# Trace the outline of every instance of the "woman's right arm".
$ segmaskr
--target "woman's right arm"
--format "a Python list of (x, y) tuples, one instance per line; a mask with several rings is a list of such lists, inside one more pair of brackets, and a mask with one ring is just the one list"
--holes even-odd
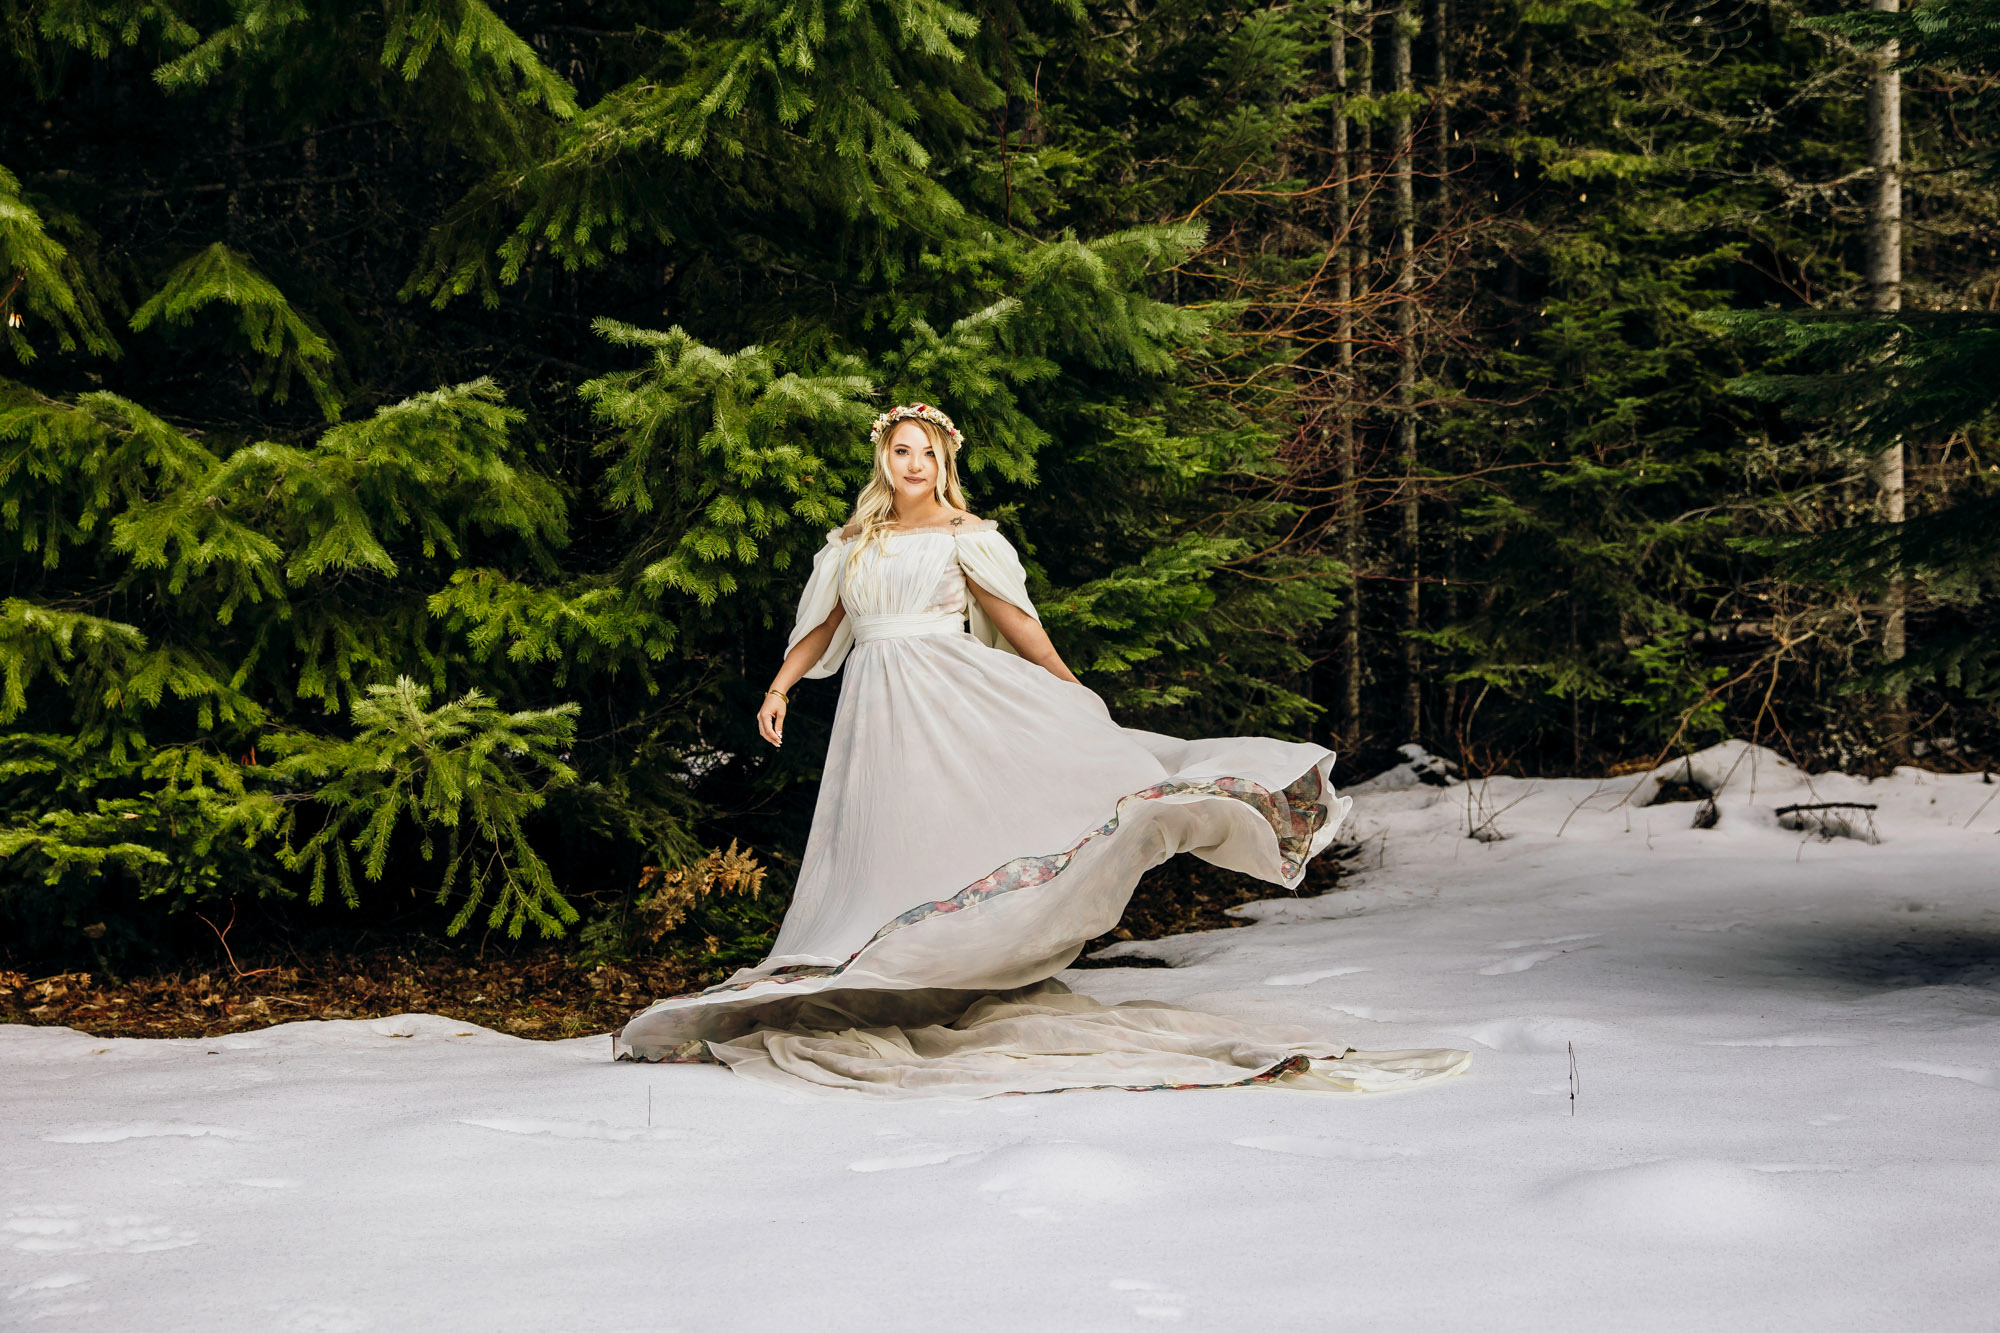
[(799, 640), (787, 654), (762, 701), (757, 717), (760, 734), (774, 746), (781, 746), (783, 725), (787, 710), (786, 700), (780, 696), (787, 693), (825, 653), (845, 615), (844, 605), (838, 602), (826, 620)]

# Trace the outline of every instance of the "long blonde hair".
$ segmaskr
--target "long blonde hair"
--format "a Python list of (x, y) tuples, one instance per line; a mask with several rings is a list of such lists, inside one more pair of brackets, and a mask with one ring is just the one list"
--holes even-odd
[(884, 430), (876, 446), (872, 476), (857, 498), (846, 527), (857, 530), (858, 538), (849, 549), (847, 569), (851, 570), (865, 548), (881, 541), (894, 519), (895, 484), (888, 459), (895, 428), (907, 420), (919, 427), (936, 454), (939, 463), (934, 492), (940, 503), (961, 511), (968, 510), (956, 466), (956, 445), (950, 433), (934, 422), (918, 417), (906, 417)]

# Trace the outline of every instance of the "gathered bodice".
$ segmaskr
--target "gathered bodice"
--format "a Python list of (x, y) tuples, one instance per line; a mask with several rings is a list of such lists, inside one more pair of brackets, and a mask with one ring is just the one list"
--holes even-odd
[(957, 558), (957, 537), (947, 530), (888, 534), (850, 562), (845, 543), (839, 558), (844, 561), (839, 596), (849, 616), (871, 616), (887, 614), (964, 614), (969, 601), (963, 569)]
[(805, 673), (810, 678), (834, 674), (852, 647), (884, 639), (960, 633), (966, 629), (984, 645), (1009, 652), (1016, 651), (969, 592), (968, 577), (982, 589), (1040, 619), (1026, 588), (1026, 574), (1015, 551), (990, 520), (971, 520), (957, 525), (888, 533), (856, 554), (851, 540), (837, 530), (828, 533), (803, 592), (789, 647), (823, 624), (838, 605), (847, 612), (819, 662)]

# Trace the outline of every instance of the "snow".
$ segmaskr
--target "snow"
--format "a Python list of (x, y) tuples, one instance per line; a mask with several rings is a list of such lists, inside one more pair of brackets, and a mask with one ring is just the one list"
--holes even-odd
[[(1408, 1094), (1346, 1097), (1261, 1088), (891, 1103), (799, 1099), (711, 1067), (611, 1064), (609, 1037), (538, 1044), (434, 1016), (297, 1024), (202, 1041), (104, 1040), (60, 1028), (0, 1028), (0, 1325), (55, 1329), (1132, 1329), (1158, 1327), (1320, 1329), (1992, 1329), (2000, 1290), (2000, 785), (1908, 769), (1881, 781), (1805, 775), (1769, 752), (1730, 743), (1650, 774), (1610, 781), (1423, 781), (1401, 771), (1356, 789), (1352, 890), (1246, 906), (1253, 927), (1118, 948), (1178, 965), (1072, 971), (1064, 980), (1108, 1002), (1147, 996), (1249, 1017), (1303, 1020), (1368, 1050), (1457, 1044), (1477, 1052), (1468, 1075)], [(1869, 802), (1877, 843), (1782, 827), (1781, 806)], [(1716, 793), (1714, 828), (1693, 828), (1698, 803), (1641, 803), (1689, 773)]]

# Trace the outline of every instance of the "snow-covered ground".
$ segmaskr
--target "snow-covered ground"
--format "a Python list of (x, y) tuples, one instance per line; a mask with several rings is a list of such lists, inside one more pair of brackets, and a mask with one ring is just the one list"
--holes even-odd
[[(609, 1037), (537, 1044), (432, 1016), (291, 1025), (204, 1041), (104, 1040), (61, 1029), (0, 1027), (0, 1322), (57, 1329), (929, 1330), (1216, 1329), (1993, 1329), (2000, 1326), (2000, 785), (1909, 770), (1882, 782), (1805, 777), (1769, 753), (1733, 744), (1695, 757), (1695, 774), (1720, 790), (1715, 827), (1695, 829), (1696, 804), (1646, 805), (1653, 779), (1417, 785), (1404, 769), (1357, 790), (1355, 888), (1323, 898), (1252, 904), (1256, 927), (1122, 947), (1178, 966), (1076, 971), (1065, 979), (1105, 1001), (1151, 996), (1243, 1016), (1307, 1020), (1363, 1049), (1457, 1045), (1477, 1052), (1467, 1076), (1403, 1095), (1344, 1096), (1285, 1091), (1081, 1092), (964, 1103), (805, 1100), (708, 1068), (611, 1064)], [(1879, 843), (1781, 828), (1779, 806), (1868, 801)]]

